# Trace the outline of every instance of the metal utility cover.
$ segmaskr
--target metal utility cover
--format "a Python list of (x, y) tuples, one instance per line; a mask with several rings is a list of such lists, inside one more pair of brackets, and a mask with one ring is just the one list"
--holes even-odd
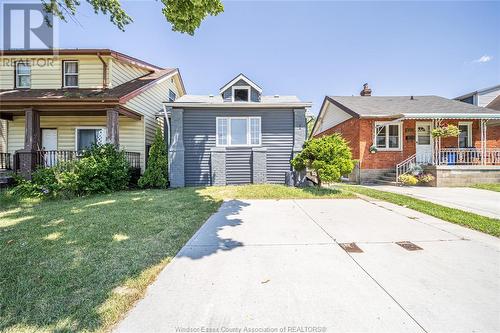
[(340, 247), (342, 247), (346, 252), (353, 253), (363, 253), (363, 251), (358, 247), (356, 243), (339, 243)]
[(409, 251), (413, 251), (422, 250), (424, 249), (411, 242), (407, 241), (402, 241), (400, 242), (396, 242), (396, 244), (400, 246)]

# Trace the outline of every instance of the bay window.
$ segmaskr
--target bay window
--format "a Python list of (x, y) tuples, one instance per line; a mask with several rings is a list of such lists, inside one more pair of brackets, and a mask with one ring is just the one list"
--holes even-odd
[(402, 138), (401, 123), (393, 124), (375, 123), (375, 141), (376, 147), (380, 150), (402, 150)]
[(217, 146), (257, 146), (261, 144), (261, 117), (216, 117), (216, 142)]

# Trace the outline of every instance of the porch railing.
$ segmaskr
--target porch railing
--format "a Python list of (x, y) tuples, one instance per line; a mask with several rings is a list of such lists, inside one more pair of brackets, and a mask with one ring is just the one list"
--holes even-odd
[(416, 154), (413, 154), (413, 155), (396, 165), (396, 182), (399, 182), (399, 176), (408, 173), (413, 166), (417, 164)]
[(11, 168), (11, 154), (9, 153), (0, 153), (0, 170), (10, 170)]
[[(45, 168), (54, 166), (58, 164), (58, 163), (71, 161), (77, 159), (81, 157), (81, 153), (77, 151), (71, 150), (53, 150), (49, 151), (43, 151), (27, 152), (19, 151), (14, 154), (14, 170), (16, 171), (20, 169), (20, 162), (23, 157), (28, 157), (25, 155), (34, 154), (35, 159), (34, 163), (36, 168)], [(136, 169), (140, 169), (140, 161), (141, 161), (139, 152), (131, 152), (125, 151), (125, 158), (129, 163), (131, 167)], [(1, 167), (1, 161), (0, 164)]]
[(484, 154), (481, 149), (475, 148), (442, 148), (439, 152), (438, 156), (438, 160), (436, 164), (441, 165), (500, 165), (500, 149), (493, 148), (489, 148), (485, 149)]

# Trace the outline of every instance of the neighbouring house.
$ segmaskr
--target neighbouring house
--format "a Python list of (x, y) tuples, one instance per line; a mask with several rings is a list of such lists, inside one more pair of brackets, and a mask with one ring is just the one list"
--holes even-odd
[[(469, 104), (436, 96), (371, 96), (371, 90), (366, 83), (359, 96), (329, 96), (325, 98), (313, 130), (312, 136), (317, 137), (339, 132), (349, 142), (353, 155), (359, 162), (350, 177), (352, 181), (364, 183), (378, 181), (396, 182), (399, 175), (406, 172), (415, 165), (421, 165), (436, 178), (433, 185), (440, 186), (462, 185), (485, 182), (500, 182), (500, 111)], [(434, 139), (432, 135), (432, 129), (451, 123), (459, 127), (460, 133), (458, 137)]]
[(453, 99), (477, 106), (491, 108), (495, 109), (494, 105), (498, 106), (496, 109), (499, 110), (500, 102), (500, 85), (495, 86), (479, 90), (465, 94)]
[(290, 161), (294, 155), (301, 151), (306, 137), (306, 109), (312, 104), (303, 102), (294, 96), (262, 96), (262, 88), (241, 73), (222, 87), (217, 95), (198, 96), (185, 95), (172, 102), (165, 103), (170, 131), (171, 142), (169, 152), (170, 183), (172, 187), (245, 184), (252, 183), (285, 183), (286, 174), (291, 170)]
[(0, 158), (0, 169), (14, 169), (28, 176), (35, 168), (51, 166), (58, 162), (77, 158), (82, 150), (94, 143), (113, 143), (125, 151), (128, 160), (136, 170), (145, 168), (148, 147), (152, 142), (156, 128), (163, 125), (157, 115), (163, 108), (162, 101), (173, 100), (184, 95), (185, 91), (179, 71), (175, 68), (162, 68), (110, 49), (59, 49), (55, 50), (2, 50), (2, 61), (0, 65)]

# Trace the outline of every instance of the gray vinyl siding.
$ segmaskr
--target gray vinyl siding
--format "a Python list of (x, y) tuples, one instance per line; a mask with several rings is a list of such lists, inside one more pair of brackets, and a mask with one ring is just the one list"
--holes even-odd
[[(225, 102), (231, 102), (232, 100), (232, 87), (235, 86), (248, 86), (247, 82), (243, 80), (240, 80), (237, 82), (232, 86), (231, 86), (222, 93), (222, 98), (223, 98)], [(252, 102), (259, 102), (260, 100), (260, 93), (252, 87), (250, 87), (251, 91), (251, 95), (250, 98)]]
[[(215, 147), (216, 123), (216, 117), (247, 116), (261, 116), (262, 147), (267, 147), (267, 180), (271, 183), (285, 183), (285, 173), (290, 170), (290, 160), (292, 155), (293, 141), (293, 109), (276, 109), (258, 110), (254, 109), (229, 111), (225, 110), (203, 109), (184, 109), (184, 162), (185, 182), (186, 186), (203, 186), (211, 184), (210, 173), (210, 148)], [(228, 184), (238, 184), (251, 183), (252, 155), (251, 147), (228, 147), (226, 154), (226, 177)]]

